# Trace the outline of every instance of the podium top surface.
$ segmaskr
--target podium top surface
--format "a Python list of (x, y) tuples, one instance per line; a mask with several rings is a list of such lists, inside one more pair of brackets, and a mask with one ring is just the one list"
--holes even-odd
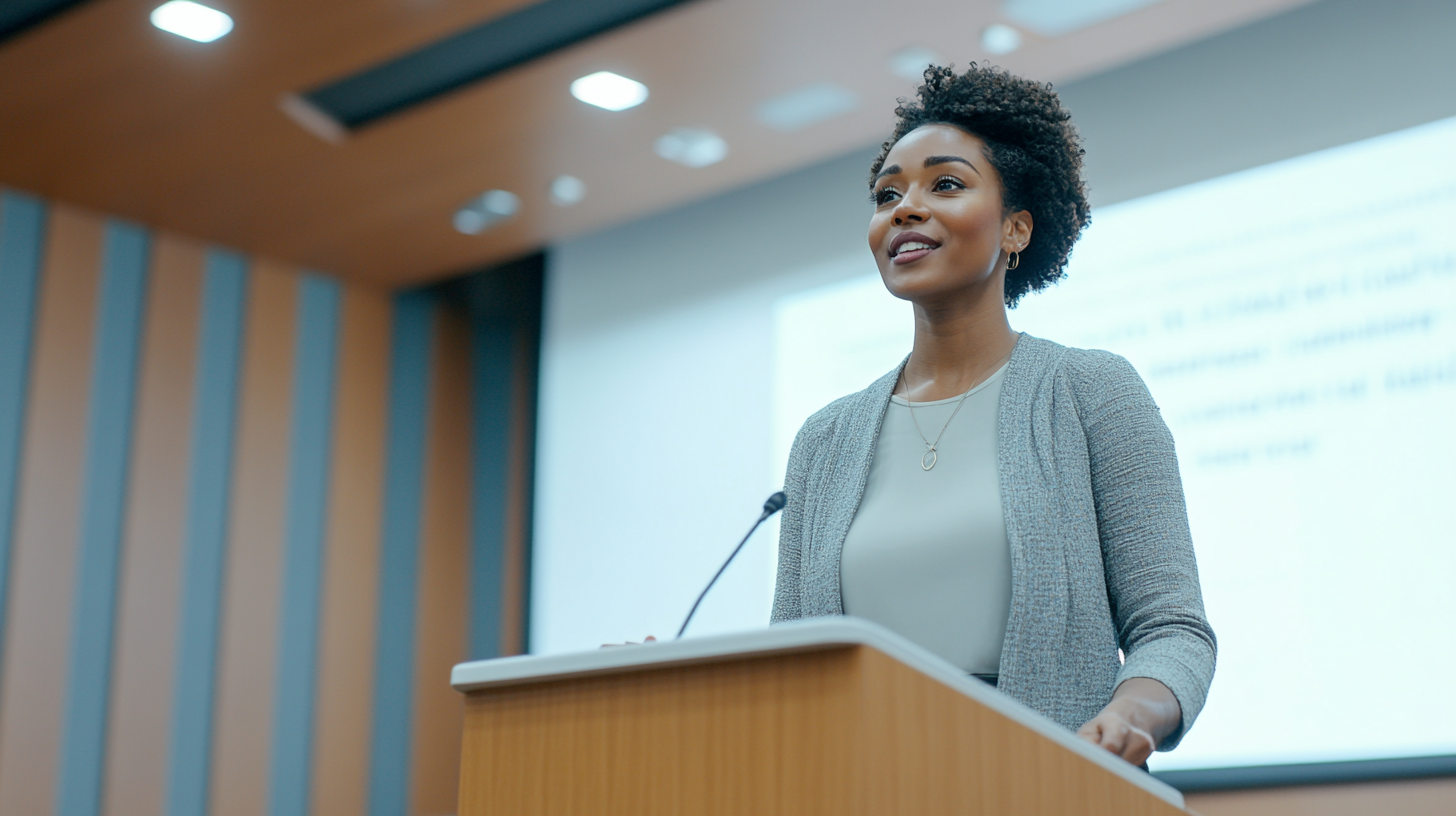
[(450, 682), (456, 690), (467, 693), (491, 688), (749, 658), (859, 646), (871, 647), (1080, 755), (1182, 810), (1183, 795), (1167, 784), (1082, 739), (1041, 714), (969, 676), (950, 663), (877, 624), (848, 616), (806, 619), (738, 633), (551, 655), (526, 655), (464, 663), (454, 666)]

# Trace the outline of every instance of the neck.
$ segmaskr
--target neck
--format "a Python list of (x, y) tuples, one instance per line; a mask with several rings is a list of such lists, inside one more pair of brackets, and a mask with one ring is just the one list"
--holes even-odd
[(993, 374), (1011, 354), (1020, 335), (1010, 327), (1002, 294), (1002, 282), (998, 274), (991, 285), (981, 287), (969, 297), (961, 296), (942, 302), (915, 303), (914, 347), (906, 366), (903, 381), (895, 391), (916, 401), (929, 401), (949, 398), (965, 392)]

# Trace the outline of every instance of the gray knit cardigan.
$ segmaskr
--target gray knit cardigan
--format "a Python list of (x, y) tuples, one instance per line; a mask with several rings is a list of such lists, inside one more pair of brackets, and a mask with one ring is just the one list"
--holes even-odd
[[(1127, 360), (1109, 352), (1075, 349), (1023, 334), (1015, 346), (1002, 386), (998, 415), (1000, 488), (1012, 564), (1011, 606), (999, 669), (998, 689), (1070, 729), (1077, 729), (1107, 705), (1118, 683), (1132, 677), (1154, 678), (1169, 687), (1182, 707), (1182, 724), (1159, 747), (1170, 751), (1193, 723), (1205, 701), (1215, 667), (1216, 638), (1205, 616), (1173, 440), (1146, 386)], [(900, 371), (899, 366), (862, 391), (837, 400), (806, 421), (793, 444), (787, 472), (772, 622), (843, 614), (840, 577), (841, 548), (861, 499), (880, 428)], [(1119, 666), (1118, 648), (1127, 656)]]

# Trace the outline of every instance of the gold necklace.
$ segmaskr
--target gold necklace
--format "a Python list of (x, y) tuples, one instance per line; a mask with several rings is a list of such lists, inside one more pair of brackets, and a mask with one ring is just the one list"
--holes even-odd
[(951, 415), (941, 429), (934, 442), (927, 439), (920, 427), (916, 418), (913, 402), (910, 398), (910, 389), (902, 367), (900, 371), (900, 381), (904, 386), (905, 399), (916, 429), (927, 449), (921, 459), (921, 466), (924, 471), (931, 471), (938, 460), (937, 447), (946, 430), (958, 413), (968, 396), (980, 385), (1002, 369), (1011, 355), (1007, 354), (993, 370), (990, 375), (980, 381), (975, 383), (962, 394)]
[(902, 367), (900, 374), (900, 380), (904, 384), (907, 407), (909, 407), (912, 420), (927, 449), (921, 459), (921, 466), (924, 471), (931, 471), (938, 460), (937, 447), (946, 430), (960, 410), (966, 399), (979, 383), (973, 386), (962, 394), (954, 410), (941, 429), (934, 442), (927, 439), (918, 424), (913, 403), (909, 397), (910, 389)]

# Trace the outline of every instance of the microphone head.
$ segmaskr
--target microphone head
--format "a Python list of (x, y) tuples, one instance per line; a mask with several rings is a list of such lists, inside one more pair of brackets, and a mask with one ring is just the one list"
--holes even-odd
[(783, 509), (787, 501), (786, 495), (783, 491), (779, 491), (770, 496), (765, 503), (763, 509), (765, 516), (769, 516)]

